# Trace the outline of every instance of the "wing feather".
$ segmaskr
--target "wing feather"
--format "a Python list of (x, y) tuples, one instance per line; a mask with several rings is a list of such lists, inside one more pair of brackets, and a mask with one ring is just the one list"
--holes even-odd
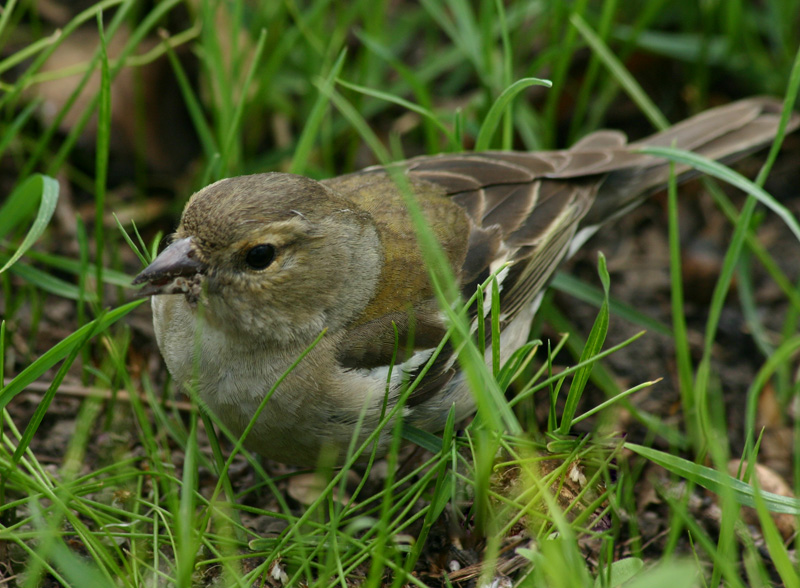
[[(669, 163), (636, 151), (643, 146), (672, 146), (692, 150), (711, 158), (728, 161), (767, 144), (777, 132), (781, 109), (779, 101), (756, 97), (703, 113), (656, 135), (629, 145), (623, 132), (605, 130), (592, 133), (567, 150), (530, 153), (499, 151), (419, 157), (392, 165), (404, 169), (423, 207), (433, 215), (431, 222), (446, 251), (466, 299), (503, 264), (509, 264), (500, 276), (501, 329), (519, 316), (528, 316), (533, 303), (567, 253), (577, 232), (589, 234), (594, 226), (637, 203), (669, 179)], [(395, 330), (411, 352), (402, 354), (407, 378), (415, 378), (447, 329), (426, 281), (426, 269), (416, 262), (403, 265), (415, 286), (407, 309), (370, 309), (372, 321), (353, 325), (342, 347), (341, 364), (355, 369), (388, 364), (394, 352)], [(401, 200), (384, 168), (375, 167), (329, 182), (330, 186), (343, 192), (375, 217), (377, 226), (394, 227), (393, 239), (397, 239), (398, 227), (409, 225), (392, 218), (402, 214), (397, 206), (381, 207), (379, 198)], [(409, 406), (421, 406), (450, 384), (456, 370), (456, 351), (447, 343), (409, 400)], [(472, 308), (471, 321), (487, 320), (485, 308)], [(461, 216), (457, 231), (441, 224)], [(682, 180), (693, 175), (689, 168), (676, 166)], [(797, 115), (790, 121), (789, 131), (800, 125)], [(393, 281), (401, 289), (403, 279), (395, 275)], [(437, 199), (449, 201), (451, 208), (443, 205)]]

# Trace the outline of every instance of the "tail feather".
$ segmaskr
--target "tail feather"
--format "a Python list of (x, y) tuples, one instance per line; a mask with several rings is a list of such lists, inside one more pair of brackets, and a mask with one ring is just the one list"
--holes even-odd
[[(755, 97), (710, 110), (688, 119), (662, 132), (630, 144), (628, 148), (659, 147), (673, 147), (694, 152), (706, 158), (728, 164), (769, 144), (776, 135), (780, 124), (782, 105), (775, 99), (764, 97)], [(656, 191), (666, 186), (671, 172), (669, 161), (653, 158), (647, 165), (621, 168), (610, 172), (600, 188), (595, 204), (585, 218), (584, 225), (598, 224), (619, 216)], [(673, 168), (679, 182), (684, 182), (701, 174), (688, 165), (676, 164)], [(785, 129), (789, 132), (800, 126), (800, 115), (794, 113)]]

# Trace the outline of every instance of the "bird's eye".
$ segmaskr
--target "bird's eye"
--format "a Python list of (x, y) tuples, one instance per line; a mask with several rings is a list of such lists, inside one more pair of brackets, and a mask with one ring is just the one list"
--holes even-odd
[(274, 260), (276, 256), (276, 251), (274, 246), (269, 244), (259, 244), (250, 249), (247, 253), (245, 259), (246, 264), (251, 268), (255, 270), (262, 270), (268, 267)]

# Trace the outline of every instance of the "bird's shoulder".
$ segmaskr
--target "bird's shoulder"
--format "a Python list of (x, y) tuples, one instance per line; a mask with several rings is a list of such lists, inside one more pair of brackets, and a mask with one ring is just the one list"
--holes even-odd
[[(376, 230), (381, 245), (383, 261), (377, 290), (369, 305), (353, 325), (357, 327), (375, 321), (420, 309), (432, 301), (434, 293), (429, 279), (425, 258), (418, 241), (415, 225), (400, 187), (385, 170), (377, 169), (370, 172), (355, 173), (325, 181), (324, 184), (368, 214)], [(454, 202), (437, 186), (426, 181), (410, 178), (410, 187), (428, 228), (436, 238), (458, 280), (467, 253), (471, 223), (463, 209)]]

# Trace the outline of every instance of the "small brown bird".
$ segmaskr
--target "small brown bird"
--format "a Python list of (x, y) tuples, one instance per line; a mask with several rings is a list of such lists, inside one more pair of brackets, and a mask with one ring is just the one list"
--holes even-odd
[[(385, 399), (394, 407), (405, 383), (417, 376), (448, 328), (435, 298), (402, 193), (384, 167), (374, 167), (321, 182), (286, 173), (267, 173), (220, 180), (196, 193), (188, 202), (171, 244), (134, 280), (152, 300), (156, 338), (171, 374), (180, 385), (194, 387), (205, 404), (234, 434), (242, 434), (269, 390), (325, 328), (322, 339), (278, 385), (244, 443), (254, 451), (285, 463), (314, 465), (325, 447), (343, 459), (359, 422), (359, 441), (376, 429)], [(635, 151), (644, 146), (674, 146), (727, 162), (769, 143), (777, 131), (782, 104), (770, 98), (752, 98), (708, 111), (639, 142), (628, 144), (622, 132), (599, 130), (567, 150), (531, 153), (498, 151), (421, 157), (399, 163), (467, 299), (499, 268), (502, 359), (525, 342), (542, 290), (561, 261), (606, 221), (633, 206), (668, 182), (669, 163)], [(452, 348), (446, 347), (402, 408), (405, 422), (433, 433), (442, 429), (452, 406), (458, 420), (470, 415), (476, 407)], [(387, 450), (391, 426), (379, 438), (379, 453)], [(388, 378), (398, 332), (400, 354)], [(692, 171), (678, 164), (675, 171), (685, 179)], [(789, 127), (795, 129), (800, 121), (795, 115)]]

